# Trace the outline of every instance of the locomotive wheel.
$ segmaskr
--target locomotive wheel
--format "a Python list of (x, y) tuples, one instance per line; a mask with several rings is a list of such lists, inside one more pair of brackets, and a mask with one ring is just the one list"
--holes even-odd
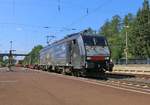
[(77, 70), (73, 70), (73, 76), (80, 77), (80, 72), (76, 69)]
[(80, 77), (80, 72), (78, 71), (75, 72), (76, 77)]
[(71, 71), (71, 76), (76, 76), (76, 73), (74, 69), (72, 70)]
[(80, 75), (81, 77), (85, 77), (86, 75), (86, 71), (87, 70), (84, 69), (80, 70)]
[(50, 72), (52, 71), (52, 67), (50, 66), (47, 71)]
[(65, 75), (66, 74), (66, 70), (65, 69), (67, 68), (64, 67), (61, 72), (61, 74)]

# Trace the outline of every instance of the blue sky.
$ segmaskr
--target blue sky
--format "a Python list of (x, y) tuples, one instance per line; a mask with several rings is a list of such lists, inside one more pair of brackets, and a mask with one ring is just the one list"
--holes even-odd
[[(12, 39), (13, 43), (13, 47), (16, 51), (16, 53), (26, 53), (30, 51), (34, 46), (39, 44), (44, 45), (46, 45), (46, 36), (49, 35), (55, 35), (57, 40), (64, 37), (65, 35), (80, 31), (89, 27), (91, 27), (96, 30), (98, 30), (103, 23), (108, 19), (111, 19), (111, 17), (117, 14), (121, 16), (122, 17), (128, 13), (130, 12), (131, 13), (136, 14), (137, 11), (142, 5), (143, 0), (0, 0), (0, 53), (3, 52), (8, 52), (8, 51), (10, 47), (10, 42)], [(58, 9), (58, 5), (60, 5), (60, 12)], [(70, 30), (74, 28), (77, 30)], [(87, 13), (87, 7), (88, 9), (88, 16)], [(86, 17), (84, 16), (87, 15)], [(47, 28), (44, 27), (49, 27)]]

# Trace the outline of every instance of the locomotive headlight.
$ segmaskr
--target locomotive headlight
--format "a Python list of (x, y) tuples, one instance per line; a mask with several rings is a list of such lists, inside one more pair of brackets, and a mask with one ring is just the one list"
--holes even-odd
[(105, 57), (105, 60), (109, 60), (109, 57)]
[(87, 57), (87, 60), (91, 60), (91, 57)]

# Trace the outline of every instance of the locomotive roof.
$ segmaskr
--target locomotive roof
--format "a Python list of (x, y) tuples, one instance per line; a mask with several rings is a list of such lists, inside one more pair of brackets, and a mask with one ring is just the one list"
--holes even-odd
[[(77, 37), (85, 35), (86, 36), (100, 36), (96, 34), (95, 35), (91, 34), (93, 35), (89, 34), (79, 33), (73, 33), (75, 34), (71, 34), (66, 36), (62, 39), (54, 42), (47, 46), (42, 49), (41, 52), (49, 48), (50, 48), (55, 45), (59, 43), (63, 43), (64, 41), (69, 40), (76, 39)], [(99, 37), (103, 37), (105, 36), (101, 36)]]
[[(89, 34), (79, 33), (73, 33), (75, 34), (71, 34), (66, 36), (62, 39), (54, 42), (55, 43), (50, 44), (52, 45), (56, 43), (58, 43), (67, 39), (75, 39), (76, 37), (85, 35), (86, 36), (98, 36), (100, 35), (94, 34), (96, 35), (91, 34), (93, 35)], [(103, 37), (105, 36), (100, 36), (102, 37)]]
[(53, 46), (58, 43), (60, 43), (66, 40), (76, 38), (74, 37), (80, 36), (80, 33), (73, 33), (75, 34), (71, 34), (66, 36), (62, 39), (54, 42), (49, 45), (48, 45), (41, 50), (40, 52), (41, 52), (47, 49), (52, 47)]

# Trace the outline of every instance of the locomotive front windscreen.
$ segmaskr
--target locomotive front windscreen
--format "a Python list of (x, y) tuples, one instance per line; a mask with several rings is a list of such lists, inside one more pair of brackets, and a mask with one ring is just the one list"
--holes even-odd
[(104, 37), (96, 36), (83, 36), (83, 39), (85, 46), (107, 46), (107, 43)]
[(102, 55), (109, 56), (110, 54), (110, 53), (107, 42), (105, 38), (106, 37), (98, 36), (88, 36), (84, 35), (86, 36), (82, 36), (86, 51), (87, 56), (95, 56)]

